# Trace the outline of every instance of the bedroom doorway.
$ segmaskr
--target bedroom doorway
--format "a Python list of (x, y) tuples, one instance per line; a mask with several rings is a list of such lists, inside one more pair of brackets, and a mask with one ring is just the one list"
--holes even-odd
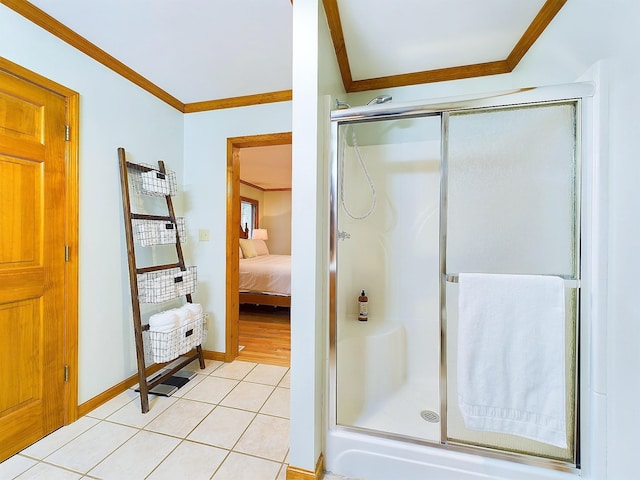
[[(254, 201), (257, 205), (255, 222), (250, 230), (259, 229), (268, 237), (262, 241), (262, 256), (257, 255), (254, 261), (272, 259), (282, 254), (290, 259), (291, 199), (290, 171), (291, 167), (291, 132), (231, 138), (227, 139), (227, 213), (226, 322), (225, 362), (237, 359), (288, 366), (290, 355), (290, 323), (289, 312), (290, 296), (266, 294), (261, 289), (245, 288), (241, 301), (240, 288), (240, 265), (242, 253), (240, 239), (249, 236), (242, 222), (241, 199)], [(289, 178), (282, 180), (280, 173)]]

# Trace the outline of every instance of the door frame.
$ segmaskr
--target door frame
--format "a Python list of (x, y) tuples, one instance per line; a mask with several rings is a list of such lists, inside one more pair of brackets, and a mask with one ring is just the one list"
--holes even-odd
[(45, 89), (65, 99), (65, 121), (70, 133), (66, 142), (65, 209), (65, 243), (68, 257), (65, 263), (65, 299), (63, 353), (64, 363), (68, 367), (64, 391), (64, 426), (78, 419), (78, 277), (79, 181), (78, 172), (79, 158), (79, 93), (27, 69), (0, 56), (0, 71)]
[(231, 362), (238, 356), (239, 340), (239, 249), (240, 203), (240, 149), (250, 147), (285, 145), (292, 143), (292, 133), (288, 132), (276, 133), (227, 138), (227, 192), (226, 215), (227, 222), (226, 249), (227, 258), (226, 267), (226, 308), (225, 345), (224, 362)]
[[(603, 411), (590, 407), (590, 393), (582, 379), (584, 359), (591, 358), (589, 341), (584, 345), (584, 328), (597, 328), (602, 321), (586, 300), (594, 295), (606, 297), (606, 290), (592, 274), (606, 264), (606, 255), (598, 252), (595, 240), (596, 226), (603, 224), (602, 213), (594, 203), (581, 211), (578, 230), (580, 251), (577, 286), (581, 289), (577, 304), (576, 347), (576, 405), (574, 458), (570, 461), (551, 458), (536, 457), (532, 455), (452, 442), (446, 433), (446, 408), (441, 405), (441, 439), (437, 441), (418, 441), (428, 446), (460, 453), (471, 454), (566, 472), (575, 472), (584, 467), (584, 443), (592, 444), (591, 452), (604, 445), (600, 440), (602, 429), (597, 429), (596, 435), (581, 430), (581, 422), (594, 418)], [(404, 103), (376, 109), (361, 107), (331, 111), (331, 145), (338, 145), (338, 131), (340, 124), (350, 122), (428, 115), (448, 116), (450, 112), (477, 111), (486, 108), (520, 108), (529, 105), (574, 102), (581, 104), (576, 113), (576, 153), (582, 165), (578, 168), (579, 198), (606, 197), (606, 184), (594, 171), (596, 158), (587, 138), (593, 135), (591, 120), (593, 113), (590, 97), (598, 96), (594, 83), (589, 82), (530, 88), (488, 94), (474, 98), (458, 97), (445, 102), (437, 100), (432, 103)], [(363, 428), (338, 426), (336, 408), (337, 369), (336, 362), (336, 310), (334, 305), (330, 308), (329, 331), (329, 428), (360, 432)], [(441, 402), (446, 405), (446, 339), (446, 311), (441, 311), (440, 364)], [(337, 203), (332, 202), (332, 212), (330, 242), (330, 301), (335, 302), (335, 246), (337, 242), (337, 229), (335, 225)], [(448, 124), (443, 120), (441, 141), (443, 164), (441, 178), (446, 179)], [(450, 280), (444, 263), (446, 251), (440, 251), (440, 291), (444, 292), (444, 284)], [(334, 174), (331, 181), (331, 195), (336, 195), (338, 182)], [(370, 435), (388, 437), (387, 433), (364, 429)], [(338, 151), (335, 147), (331, 153), (332, 165), (337, 163)], [(327, 442), (337, 445), (336, 440), (329, 435)], [(441, 247), (446, 246), (446, 239), (440, 239)], [(447, 303), (441, 293), (440, 305)], [(446, 222), (440, 225), (440, 230), (446, 230)], [(441, 201), (440, 211), (447, 209)]]

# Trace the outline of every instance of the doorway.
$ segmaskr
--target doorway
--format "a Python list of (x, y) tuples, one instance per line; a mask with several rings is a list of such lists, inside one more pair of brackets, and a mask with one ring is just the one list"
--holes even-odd
[(3, 286), (0, 296), (0, 462), (60, 427), (77, 419), (77, 399), (78, 211), (77, 155), (78, 149), (78, 94), (0, 57), (0, 124), (0, 282)]
[(239, 261), (239, 242), (241, 235), (241, 226), (240, 197), (241, 181), (240, 166), (242, 149), (248, 149), (254, 147), (264, 147), (290, 145), (292, 137), (291, 132), (279, 133), (230, 138), (227, 141), (227, 229), (226, 308), (226, 324), (225, 361), (229, 362), (238, 357), (240, 345), (240, 328)]

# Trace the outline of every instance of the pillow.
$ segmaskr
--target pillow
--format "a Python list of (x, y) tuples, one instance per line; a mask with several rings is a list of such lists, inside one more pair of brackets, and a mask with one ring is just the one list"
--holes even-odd
[(239, 247), (239, 259), (243, 259), (244, 258), (243, 254), (242, 247)]
[(252, 258), (258, 256), (252, 239), (240, 239), (239, 241), (243, 254), (243, 258)]
[(265, 241), (260, 239), (254, 239), (253, 242), (256, 253), (258, 256), (265, 255), (269, 255), (268, 247), (266, 245)]

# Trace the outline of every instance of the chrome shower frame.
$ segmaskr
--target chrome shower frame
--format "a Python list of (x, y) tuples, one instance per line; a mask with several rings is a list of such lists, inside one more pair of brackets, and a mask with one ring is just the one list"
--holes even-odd
[[(441, 118), (441, 138), (442, 154), (440, 212), (446, 210), (448, 122), (449, 113), (482, 108), (515, 106), (530, 104), (544, 104), (571, 101), (577, 101), (576, 152), (580, 160), (582, 146), (580, 101), (594, 95), (594, 83), (587, 82), (567, 85), (519, 89), (470, 98), (452, 97), (431, 102), (385, 103), (331, 110), (330, 141), (331, 162), (330, 167), (329, 252), (329, 349), (328, 428), (380, 437), (388, 439), (488, 457), (566, 472), (575, 472), (580, 470), (580, 399), (583, 394), (580, 384), (580, 332), (581, 324), (579, 315), (576, 324), (576, 388), (575, 393), (576, 407), (574, 463), (524, 454), (507, 452), (486, 447), (448, 443), (446, 428), (446, 383), (447, 379), (446, 362), (446, 295), (445, 291), (447, 278), (446, 263), (446, 215), (440, 215), (440, 342), (441, 436), (439, 440), (430, 441), (362, 428), (337, 424), (337, 332), (336, 291), (338, 229), (338, 184), (339, 126), (348, 123), (364, 123), (383, 119), (437, 116)], [(576, 243), (580, 245), (580, 221), (578, 220)], [(580, 280), (581, 261), (578, 259), (577, 273)], [(578, 209), (581, 202), (582, 192), (578, 189)], [(581, 162), (578, 161), (578, 180), (581, 176)], [(578, 308), (581, 296), (577, 295)]]

